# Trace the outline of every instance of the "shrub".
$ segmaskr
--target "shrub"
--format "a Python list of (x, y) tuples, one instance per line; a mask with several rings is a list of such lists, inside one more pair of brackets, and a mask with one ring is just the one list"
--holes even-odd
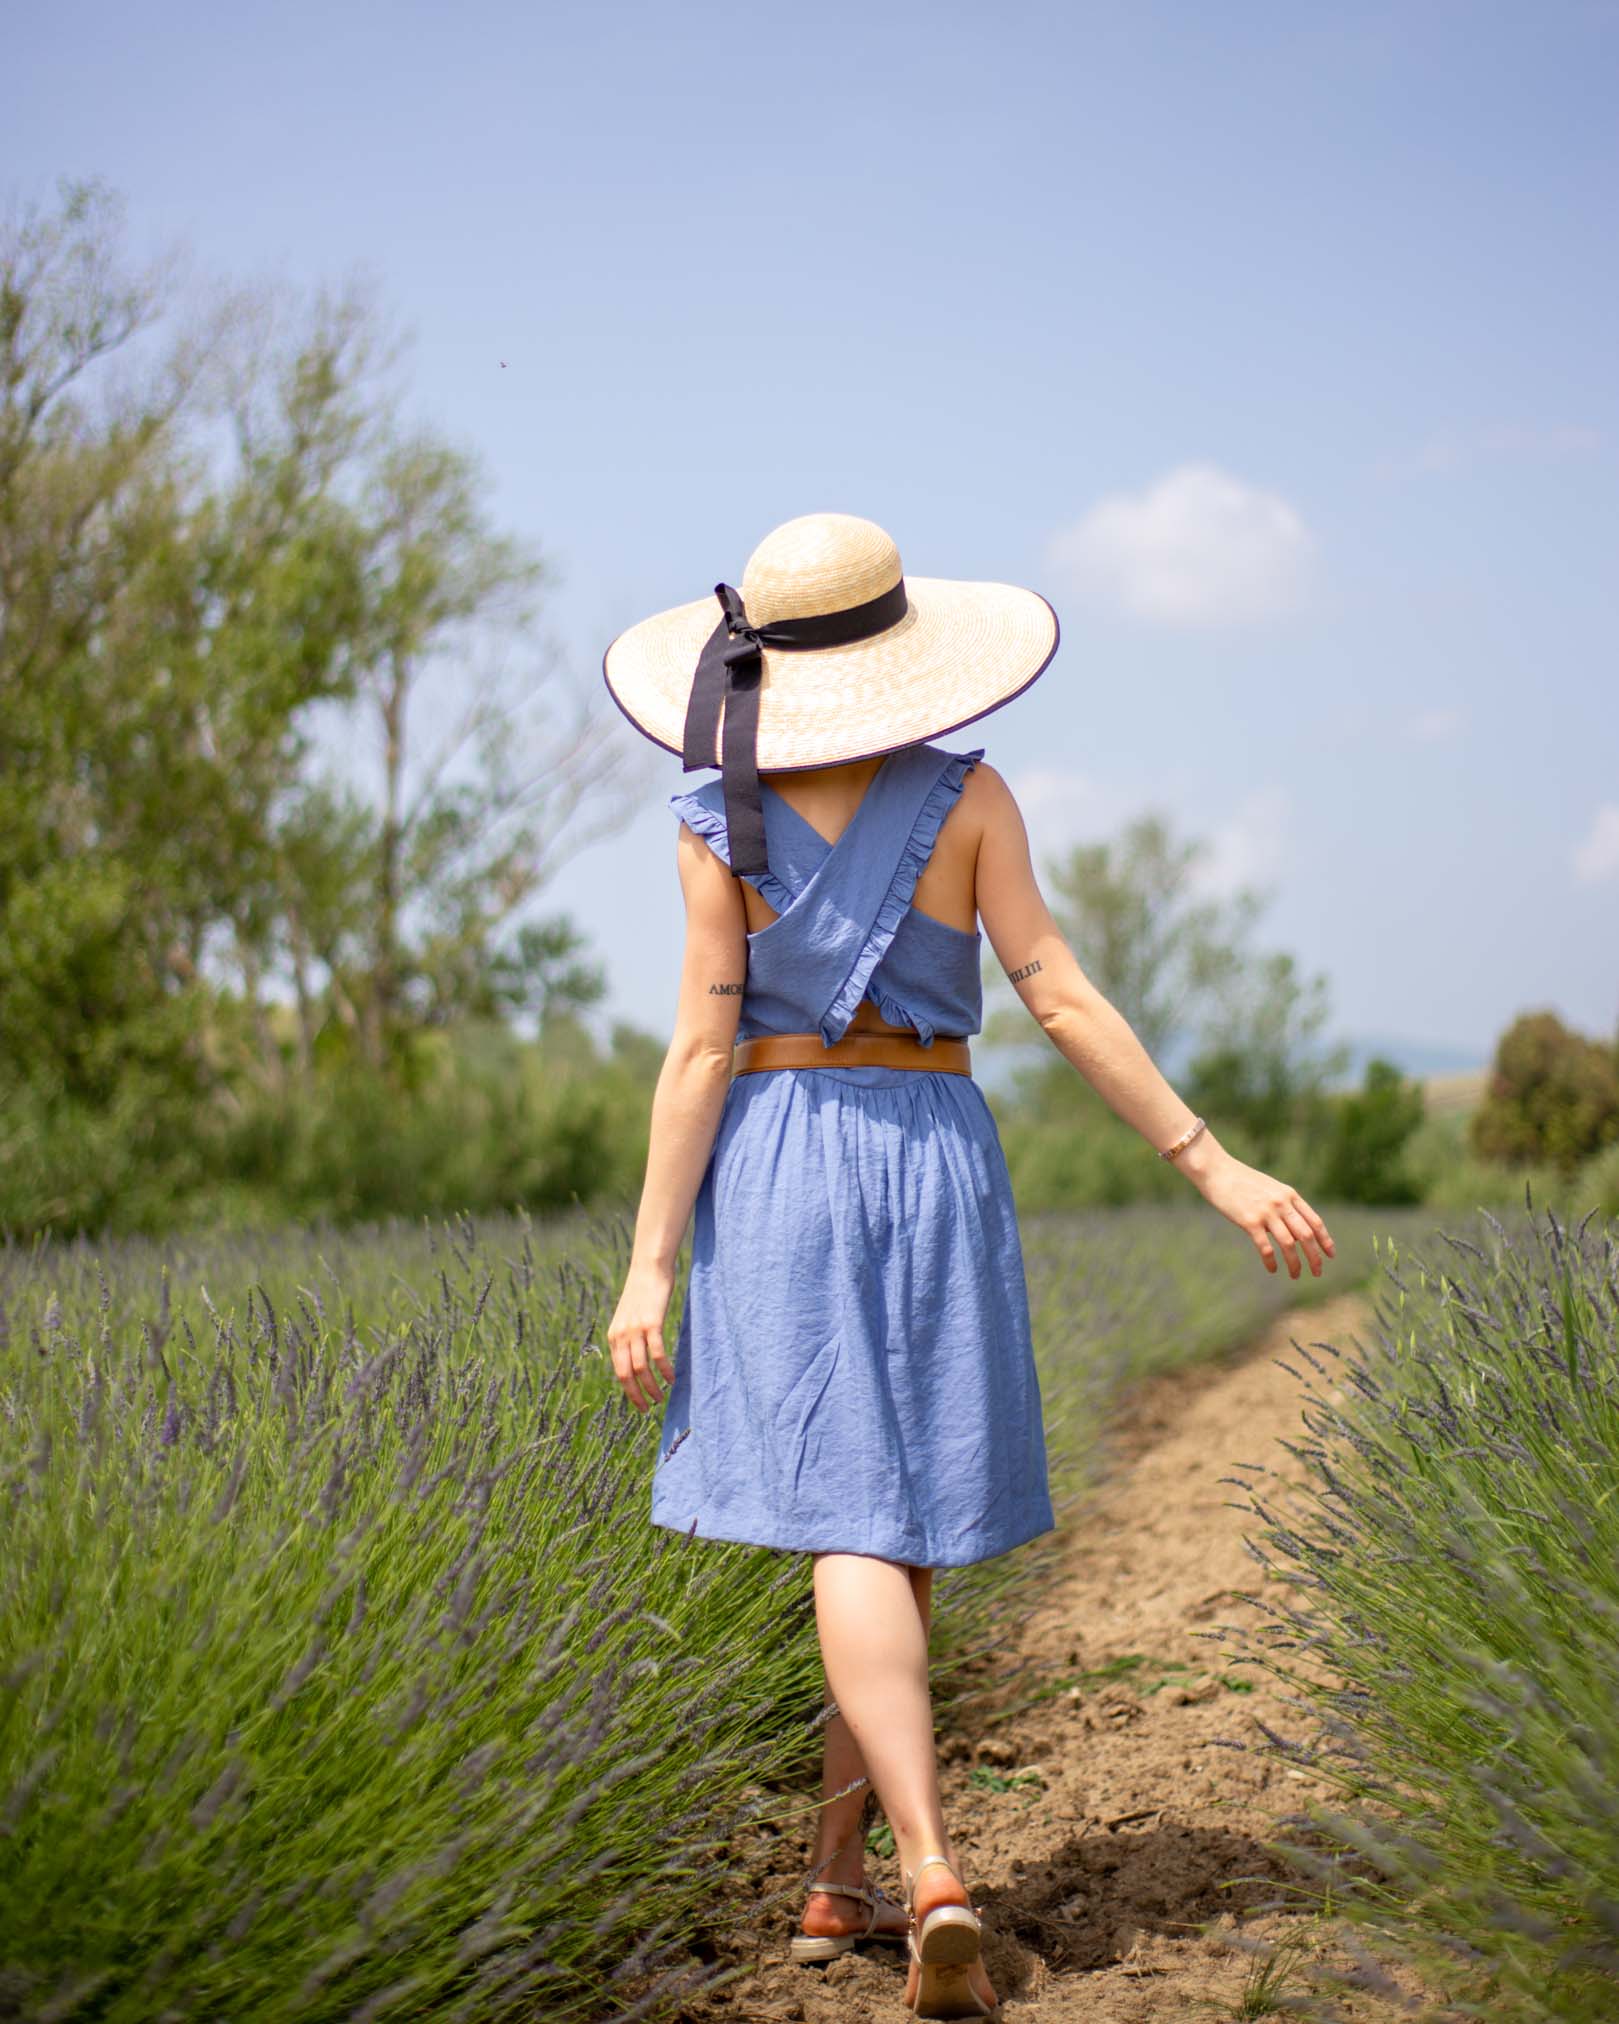
[(1447, 1234), (1442, 1264), (1388, 1250), (1374, 1344), (1299, 1350), (1319, 1378), (1306, 1383), (1305, 1487), (1294, 1492), (1245, 1481), (1261, 1529), (1255, 1551), (1270, 1571), (1290, 1581), (1296, 1600), (1244, 1641), (1251, 1656), (1281, 1676), (1319, 1720), (1312, 1739), (1271, 1738), (1276, 1754), (1338, 1788), (1339, 1805), (1309, 1810), (1316, 1836), (1288, 1843), (1309, 1885), (1477, 2017), (1605, 2024), (1619, 2013), (1619, 1699), (1619, 1306), (1619, 1228), (1590, 1217), (1573, 1229), (1550, 1212), (1509, 1230), (1487, 1213), (1471, 1235)]
[(779, 1760), (819, 1694), (811, 1611), (759, 1554), (694, 1560), (635, 1506), (655, 1423), (624, 1411), (597, 1347), (617, 1269), (610, 1247), (585, 1248), (548, 1265), (526, 1237), (508, 1255), (481, 1253), (466, 1226), (433, 1246), (421, 1297), (368, 1327), (321, 1261), (333, 1238), (250, 1283), (239, 1307), (213, 1269), (180, 1308), (95, 1278), (100, 1259), (49, 1260), (58, 1286), (9, 1353), (8, 1545), (0, 1571), (0, 1625), (10, 1668), (0, 1706), (0, 1812), (7, 1820), (0, 1926), (12, 2000), (26, 2014), (270, 2018), (584, 2016), (661, 1965), (706, 1888), (701, 1866), (745, 1811), (750, 1776)]
[[(1139, 1132), (1116, 1115), (1089, 1086), (1071, 1072), (1065, 1079), (991, 1100), (1019, 1209), (1030, 1214), (1135, 1205), (1200, 1206), (1192, 1182), (1171, 1163), (1158, 1158)], [(1257, 1165), (1260, 1148), (1241, 1119), (1228, 1120), (1211, 1112), (1208, 1119), (1228, 1151)], [(1297, 1131), (1283, 1143), (1278, 1169), (1309, 1192), (1300, 1158), (1307, 1157), (1308, 1135)]]
[(1408, 1168), (1406, 1147), (1425, 1116), (1421, 1086), (1406, 1081), (1396, 1065), (1377, 1057), (1366, 1063), (1361, 1091), (1340, 1096), (1332, 1102), (1323, 1167), (1322, 1191), (1331, 1199), (1364, 1203), (1412, 1203), (1421, 1199), (1421, 1189)]
[(1619, 1140), (1619, 1056), (1614, 1048), (1570, 1031), (1552, 1011), (1519, 1016), (1498, 1042), (1486, 1095), (1472, 1119), (1472, 1149), (1483, 1158), (1518, 1165), (1537, 1163), (1555, 1166), (1566, 1178), (1580, 1161)]
[(640, 1184), (656, 1068), (642, 1037), (622, 1028), (608, 1054), (559, 1022), (538, 1045), (497, 1026), (467, 1023), (451, 1032), (425, 1031), (402, 1042), (397, 1073), (383, 1074), (336, 1045), (324, 1050), (312, 1075), (279, 1089), (249, 1088), (228, 1104), (181, 1103), (131, 1073), (105, 1105), (94, 1109), (25, 1086), (0, 1094), (0, 1231), (98, 1235), (149, 1234), (230, 1224), (245, 1229), (293, 1219), (350, 1225), (405, 1216), (554, 1211), (616, 1199)]

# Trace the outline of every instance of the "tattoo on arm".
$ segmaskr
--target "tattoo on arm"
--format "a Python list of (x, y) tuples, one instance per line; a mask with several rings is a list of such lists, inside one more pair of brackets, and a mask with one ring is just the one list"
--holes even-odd
[(1010, 981), (1015, 984), (1038, 972), (1042, 969), (1042, 963), (1038, 960), (1034, 960), (1022, 967), (1008, 973)]
[(744, 989), (743, 984), (730, 982), (714, 982), (709, 987), (709, 995), (740, 995)]

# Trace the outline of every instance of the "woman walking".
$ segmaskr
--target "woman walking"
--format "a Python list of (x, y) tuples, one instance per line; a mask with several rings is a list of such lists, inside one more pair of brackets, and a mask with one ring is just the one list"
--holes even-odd
[[(816, 513), (777, 527), (751, 555), (740, 586), (647, 618), (611, 643), (603, 673), (617, 704), (645, 736), (721, 777), (671, 797), (687, 928), (675, 1031), (657, 1087), (631, 1263), (608, 1334), (615, 1374), (635, 1408), (665, 1403), (652, 1495), (652, 1522), (695, 1535), (808, 1553), (828, 1696), (822, 1806), (795, 1959), (824, 1959), (868, 1938), (908, 1941), (906, 2003), (920, 2019), (994, 2016), (998, 2002), (981, 1957), (982, 1929), (941, 1811), (927, 1673), (932, 1571), (1003, 1554), (1054, 1526), (1019, 1232), (1001, 1142), (970, 1063), (969, 1036), (980, 1030), (982, 935), (1047, 1037), (1109, 1104), (1254, 1241), (1267, 1270), (1320, 1271), (1333, 1243), (1319, 1215), (1288, 1185), (1232, 1158), (1168, 1085), (1125, 1020), (1087, 981), (1038, 892), (1020, 809), (981, 747), (936, 741), (1016, 697), (1051, 664), (1059, 627), (1045, 599), (1013, 585), (904, 577), (896, 544), (869, 519)], [(905, 1903), (866, 1880), (858, 1832), (869, 1780), (895, 1836)], [(663, 1334), (678, 1252), (694, 1212), (690, 1276), (672, 1365)]]

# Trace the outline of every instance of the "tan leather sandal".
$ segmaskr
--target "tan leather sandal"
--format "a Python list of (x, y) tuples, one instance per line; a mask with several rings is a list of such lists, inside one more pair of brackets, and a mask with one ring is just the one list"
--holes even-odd
[(972, 1985), (970, 1970), (982, 1956), (982, 1932), (979, 1907), (947, 1903), (935, 1905), (919, 1923), (915, 1911), (915, 1883), (922, 1870), (935, 1862), (947, 1868), (966, 1892), (965, 1884), (952, 1864), (941, 1853), (923, 1857), (905, 1881), (909, 1954), (918, 1963), (918, 1984), (912, 2013), (919, 2019), (973, 2019), (998, 2017), (999, 2005), (987, 2005)]
[(789, 1942), (790, 1959), (803, 1963), (823, 1962), (837, 1957), (872, 1939), (901, 1943), (908, 1937), (905, 1931), (878, 1929), (881, 1903), (898, 1903), (877, 1883), (855, 1886), (834, 1882), (817, 1882), (808, 1887), (809, 1893), (818, 1891), (854, 1897), (870, 1906), (870, 1916), (865, 1930), (840, 1935), (814, 1936), (800, 1932)]

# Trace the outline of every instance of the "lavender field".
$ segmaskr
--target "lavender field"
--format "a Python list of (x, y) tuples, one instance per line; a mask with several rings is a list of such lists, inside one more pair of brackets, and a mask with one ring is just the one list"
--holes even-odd
[[(626, 1406), (600, 1345), (628, 1246), (623, 1216), (12, 1249), (0, 1255), (0, 1471), (8, 1540), (0, 1575), (0, 2015), (61, 2019), (324, 2019), (674, 2016), (692, 1970), (671, 1970), (709, 1906), (713, 1868), (745, 1821), (801, 1815), (824, 1712), (806, 1558), (680, 1538), (646, 1522), (658, 1417)], [(1207, 1357), (1242, 1340), (1278, 1305), (1334, 1283), (1267, 1278), (1241, 1235), (1192, 1207), (1030, 1218), (1027, 1251), (1059, 1507), (1081, 1493), (1111, 1401), (1135, 1374)], [(940, 1575), (936, 1627), (940, 1716), (991, 1667), (1007, 1613), (1039, 1586), (1060, 1533), (996, 1561)], [(1373, 1263), (1369, 1216), (1337, 1213), (1339, 1288)]]
[(1593, 1209), (1574, 1225), (1547, 1211), (1500, 1221), (1489, 1213), (1412, 1245), (1390, 1245), (1377, 1278), (1377, 1326), (1367, 1341), (1299, 1358), (1308, 1398), (1307, 1490), (1277, 1500), (1263, 1470), (1244, 1478), (1259, 1548), (1295, 1600), (1250, 1641), (1250, 1653), (1292, 1687), (1308, 1733), (1275, 1738), (1279, 1761), (1329, 1785), (1334, 1798), (1295, 1821), (1291, 1847), (1305, 1897), (1355, 1922), (1370, 1949), (1362, 1986), (1379, 1988), (1382, 1963), (1415, 1966), (1447, 2016), (1542, 2024), (1603, 2024), (1619, 2015), (1619, 1317), (1619, 1226)]

